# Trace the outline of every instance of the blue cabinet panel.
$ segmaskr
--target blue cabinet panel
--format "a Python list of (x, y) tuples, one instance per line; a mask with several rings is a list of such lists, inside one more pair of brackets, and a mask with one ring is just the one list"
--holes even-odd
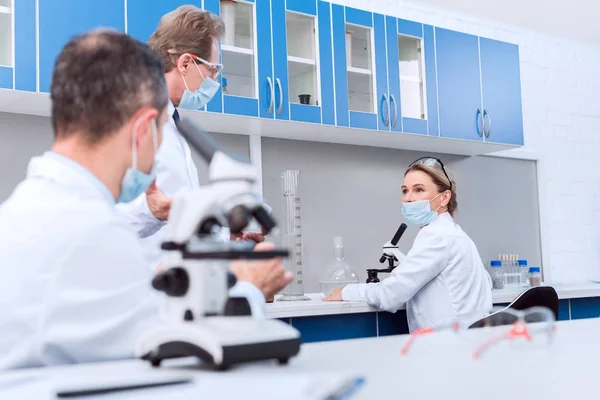
[(440, 133), (441, 137), (477, 140), (481, 140), (478, 131), (478, 109), (481, 110), (481, 100), (478, 37), (448, 30), (435, 28), (436, 42), (438, 88)]
[(373, 114), (369, 113), (354, 111), (350, 111), (350, 125), (355, 128), (369, 129), (373, 129), (373, 130), (377, 129), (377, 114)]
[(403, 118), (403, 126), (404, 132), (409, 133), (423, 134), (427, 134), (428, 130), (428, 121), (423, 119)]
[[(221, 86), (213, 97), (206, 106), (206, 110), (210, 112), (214, 112), (219, 113), (223, 111), (223, 101), (224, 103), (223, 94), (223, 90)], [(220, 0), (204, 0), (204, 9), (209, 11), (217, 15), (220, 15)], [(222, 82), (223, 77), (221, 74), (218, 78), (220, 84), (222, 85), (223, 81)], [(220, 54), (220, 62), (222, 62), (222, 54)], [(186, 2), (183, 0), (177, 0), (179, 1)], [(201, 0), (196, 0), (194, 1), (198, 2)]]
[(423, 27), (421, 23), (419, 23), (402, 19), (398, 19), (398, 33), (401, 34), (416, 37), (423, 38)]
[(0, 66), (0, 88), (3, 89), (13, 89), (13, 68), (9, 67)]
[(486, 117), (486, 141), (519, 145), (523, 145), (523, 125), (520, 78), (519, 53), (518, 46), (490, 39), (480, 38), (481, 75), (483, 104)]
[(292, 319), (292, 326), (300, 331), (302, 335), (302, 342), (305, 343), (367, 337), (375, 337), (377, 333), (376, 328), (376, 313), (370, 312), (371, 313), (331, 315), (295, 318)]
[(397, 25), (398, 21), (397, 18), (388, 16), (386, 19), (386, 38), (387, 46), (388, 68), (390, 112), (390, 127), (392, 131), (399, 132), (403, 131), (402, 123), (401, 96), (400, 92), (399, 65), (398, 29)]
[[(146, 43), (153, 32), (155, 31), (162, 16), (167, 13), (174, 10), (182, 5), (191, 4), (201, 7), (201, 0), (148, 0), (127, 0), (127, 33), (142, 42)], [(207, 3), (212, 0), (206, 0)]]
[[(271, 22), (272, 26), (273, 46), (273, 60), (274, 74), (275, 96), (275, 119), (288, 120), (289, 116), (288, 76), (287, 51), (286, 13), (285, 1), (272, 1)], [(310, 0), (305, 1), (310, 2)]]
[(344, 7), (336, 4), (332, 4), (332, 21), (333, 43), (334, 66), (335, 86), (336, 118), (338, 126), (349, 126), (349, 118), (348, 81), (346, 66), (346, 35), (344, 11)]
[(389, 131), (391, 118), (389, 110), (390, 108), (388, 93), (389, 93), (388, 82), (388, 66), (386, 42), (386, 24), (385, 17), (380, 14), (374, 14), (373, 18), (374, 26), (374, 48), (376, 68), (376, 75), (375, 73), (377, 97), (379, 106), (378, 111), (379, 116), (377, 119), (379, 130)]
[(399, 310), (394, 313), (391, 313), (382, 311), (377, 313), (378, 323), (378, 332), (379, 336), (384, 336), (404, 334), (409, 334), (408, 322), (405, 310)]
[(290, 105), (290, 115), (291, 119), (295, 121), (315, 123), (321, 123), (321, 109), (317, 106), (292, 103)]
[(346, 22), (351, 24), (358, 25), (366, 27), (373, 27), (372, 14), (370, 12), (349, 7), (345, 7)]
[[(14, 27), (15, 37), (14, 41), (15, 73), (15, 81), (14, 88), (18, 90), (31, 91), (35, 92), (37, 90), (36, 51), (36, 33), (35, 0), (19, 0), (14, 2)], [(12, 71), (11, 73), (11, 89), (12, 87)]]
[(596, 318), (600, 317), (600, 298), (582, 298), (570, 299), (571, 319)]
[(429, 25), (423, 25), (424, 41), (425, 70), (426, 88), (427, 109), (428, 131), (428, 135), (439, 136), (438, 113), (437, 75), (436, 64), (434, 28)]
[(240, 97), (227, 95), (223, 95), (224, 113), (231, 114), (258, 117), (258, 100), (253, 98)]
[(255, 0), (256, 20), (261, 22), (256, 24), (258, 71), (259, 115), (263, 118), (273, 118), (275, 108), (274, 89), (273, 75), (271, 37), (271, 13), (270, 0)]
[(558, 320), (561, 321), (570, 319), (570, 312), (569, 299), (568, 299), (559, 300)]
[(39, 77), (40, 91), (49, 92), (52, 74), (56, 58), (64, 46), (75, 35), (84, 33), (94, 28), (104, 27), (116, 29), (125, 32), (125, 8), (123, 0), (84, 1), (78, 0), (38, 0), (39, 24)]
[[(320, 71), (321, 93), (321, 123), (329, 125), (335, 125), (335, 105), (333, 77), (333, 55), (331, 33), (331, 20), (330, 3), (319, 1), (318, 4), (319, 46), (319, 59)], [(291, 118), (294, 119), (294, 113), (292, 112)]]
[[(317, 15), (317, 5), (315, 0), (286, 0), (286, 7), (288, 10), (303, 13), (310, 15)], [(284, 3), (282, 0), (280, 3)], [(274, 0), (276, 2), (278, 1)]]

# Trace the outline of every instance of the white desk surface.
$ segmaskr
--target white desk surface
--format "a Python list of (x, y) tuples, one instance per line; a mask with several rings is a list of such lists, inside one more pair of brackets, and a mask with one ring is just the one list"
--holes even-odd
[[(13, 381), (11, 393), (18, 397), (20, 389), (25, 390), (27, 386), (26, 380), (54, 380), (67, 378), (73, 381), (90, 376), (132, 376), (142, 374), (166, 374), (180, 372), (193, 374), (198, 382), (213, 382), (218, 379), (224, 382), (241, 377), (266, 376), (275, 382), (289, 374), (343, 372), (364, 375), (366, 383), (354, 398), (359, 399), (510, 399), (594, 399), (598, 397), (598, 361), (600, 357), (600, 318), (558, 322), (553, 345), (544, 348), (522, 347), (505, 341), (492, 348), (478, 360), (473, 360), (472, 351), (489, 333), (488, 329), (468, 331), (469, 340), (461, 340), (452, 332), (441, 332), (418, 337), (406, 356), (400, 356), (400, 348), (407, 339), (407, 335), (304, 344), (299, 355), (291, 360), (289, 366), (279, 366), (272, 362), (262, 362), (238, 366), (227, 372), (209, 372), (186, 358), (154, 370), (146, 363), (138, 360), (16, 371), (0, 374), (0, 389)], [(135, 392), (126, 392), (109, 399), (131, 399)], [(174, 388), (147, 389), (151, 391), (161, 390), (174, 395), (178, 389)], [(281, 399), (288, 398), (283, 392), (265, 398)], [(4, 400), (9, 398), (0, 396)]]
[[(266, 305), (266, 316), (269, 318), (285, 318), (340, 314), (372, 312), (379, 311), (363, 302), (324, 302), (320, 300), (325, 296), (321, 293), (311, 293), (307, 295), (311, 300), (297, 301), (275, 301)], [(563, 285), (565, 284), (553, 285), (558, 294), (560, 299), (565, 299), (591, 297), (596, 297), (600, 296), (600, 284), (596, 283), (584, 283), (580, 284)], [(525, 288), (508, 288), (506, 289), (493, 291), (493, 298), (494, 304), (505, 303), (509, 303), (519, 295)]]

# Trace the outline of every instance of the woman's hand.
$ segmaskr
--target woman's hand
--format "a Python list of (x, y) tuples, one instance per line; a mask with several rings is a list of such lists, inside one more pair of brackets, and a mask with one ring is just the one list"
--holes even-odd
[(322, 301), (343, 301), (342, 296), (342, 292), (343, 288), (337, 288), (333, 290), (329, 295), (322, 299)]

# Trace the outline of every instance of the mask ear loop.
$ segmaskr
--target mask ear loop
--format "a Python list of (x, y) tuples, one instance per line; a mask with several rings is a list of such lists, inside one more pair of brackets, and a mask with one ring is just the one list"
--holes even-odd
[(142, 118), (138, 118), (134, 124), (133, 128), (132, 137), (132, 168), (137, 171), (137, 156), (136, 137), (136, 133), (139, 126), (142, 121)]
[(151, 126), (152, 132), (153, 144), (154, 150), (155, 156), (158, 150), (158, 132), (157, 123), (156, 119), (153, 119), (152, 124), (152, 128)]

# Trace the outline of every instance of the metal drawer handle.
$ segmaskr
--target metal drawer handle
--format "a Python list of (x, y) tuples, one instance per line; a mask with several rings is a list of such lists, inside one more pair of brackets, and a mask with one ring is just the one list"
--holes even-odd
[(282, 113), (283, 101), (283, 96), (281, 82), (279, 78), (276, 78), (276, 84), (278, 87), (279, 88), (280, 100), (279, 106), (277, 110), (277, 114), (281, 114)]
[(390, 103), (393, 103), (394, 105), (394, 117), (392, 123), (392, 127), (395, 127), (397, 122), (398, 113), (397, 104), (393, 95), (390, 95)]
[(485, 128), (485, 119), (487, 115), (488, 121), (488, 128), (486, 132), (485, 130), (485, 137), (488, 138), (490, 137), (492, 126), (492, 122), (491, 117), (487, 110), (488, 109), (484, 109), (483, 116), (483, 120), (484, 126)]
[(270, 94), (270, 102), (268, 112), (269, 114), (273, 112), (274, 102), (274, 89), (272, 81), (270, 77), (267, 77), (267, 81), (269, 86)]
[(385, 119), (383, 120), (384, 122), (384, 126), (389, 126), (390, 118), (390, 108), (388, 100), (387, 94), (383, 94), (382, 97), (380, 104), (380, 111), (382, 114), (383, 117), (383, 106), (385, 101), (387, 109), (387, 114)]

